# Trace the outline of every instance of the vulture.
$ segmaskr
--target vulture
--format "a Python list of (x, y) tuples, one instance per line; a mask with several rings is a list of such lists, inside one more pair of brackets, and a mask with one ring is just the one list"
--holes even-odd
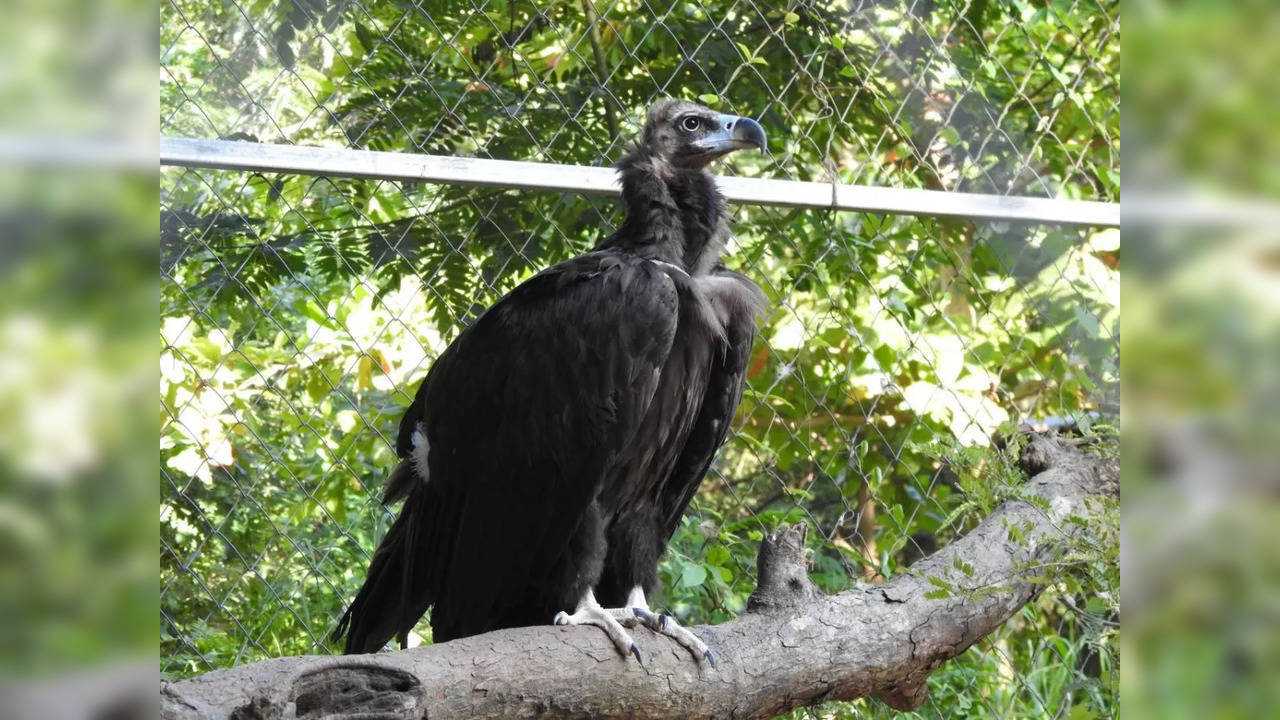
[(765, 295), (751, 280), (722, 266), (721, 257), (728, 237), (726, 204), (707, 165), (736, 149), (766, 147), (763, 127), (753, 119), (717, 113), (696, 103), (667, 99), (651, 107), (640, 138), (619, 163), (625, 220), (590, 251), (539, 272), (492, 305), (436, 359), (400, 423), (396, 447), (400, 462), (389, 479), (383, 502), (404, 505), (372, 557), (365, 581), (333, 632), (348, 653), (376, 652), (395, 636), (404, 647), (409, 632), (429, 609), (434, 641), (441, 642), (504, 628), (542, 624), (599, 626), (624, 656), (642, 654), (628, 631), (642, 625), (676, 640), (702, 661), (715, 662), (708, 645), (673, 619), (650, 610), (646, 599), (657, 587), (659, 559), (731, 426)]

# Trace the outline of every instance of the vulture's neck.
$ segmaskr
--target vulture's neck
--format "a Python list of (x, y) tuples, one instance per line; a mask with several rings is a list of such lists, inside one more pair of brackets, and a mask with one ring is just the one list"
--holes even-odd
[(601, 248), (614, 247), (679, 266), (692, 275), (706, 274), (719, 262), (727, 232), (727, 217), (724, 200), (710, 174), (704, 170), (675, 167), (647, 153), (644, 148), (637, 148), (619, 163), (622, 179), (622, 195), (626, 217), (619, 230), (600, 244)]

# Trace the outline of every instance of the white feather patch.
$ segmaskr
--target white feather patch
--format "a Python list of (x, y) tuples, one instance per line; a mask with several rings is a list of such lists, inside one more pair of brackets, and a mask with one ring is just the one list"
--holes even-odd
[(678, 274), (686, 277), (690, 277), (689, 273), (682, 268), (669, 262), (655, 259), (648, 259), (647, 261), (657, 266), (665, 268), (670, 271), (674, 271)]
[(411, 454), (411, 460), (418, 476), (425, 484), (430, 478), (428, 461), (430, 445), (422, 423), (417, 423), (412, 437), (413, 447)]

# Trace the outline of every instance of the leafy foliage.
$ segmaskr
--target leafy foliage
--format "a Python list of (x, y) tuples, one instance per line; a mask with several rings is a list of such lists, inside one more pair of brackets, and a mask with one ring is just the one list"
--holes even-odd
[[(662, 94), (680, 95), (759, 117), (771, 135), (768, 154), (735, 159), (724, 171), (771, 177), (1107, 200), (1118, 199), (1118, 33), (1114, 6), (1087, 2), (758, 4), (733, 0), (657, 5), (438, 0), (374, 3), (172, 1), (163, 9), (161, 94), (166, 134), (599, 165), (617, 158), (648, 102)], [(619, 220), (614, 203), (597, 198), (390, 182), (170, 168), (162, 183), (162, 648), (164, 672), (177, 677), (269, 656), (332, 651), (325, 638), (391, 517), (375, 498), (394, 457), (388, 439), (432, 358), (478, 313), (537, 269), (587, 249)], [(736, 428), (661, 565), (664, 593), (654, 601), (688, 622), (719, 622), (740, 613), (754, 584), (755, 543), (777, 525), (804, 519), (812, 525), (812, 577), (828, 592), (884, 579), (963, 530), (1015, 483), (991, 469), (990, 439), (1024, 420), (1071, 423), (1115, 416), (1118, 378), (1118, 233), (986, 222), (737, 207), (732, 265), (756, 279), (771, 297)], [(1087, 624), (1111, 610), (1089, 606), (1087, 596), (1114, 591), (1113, 577), (1077, 584), (1055, 576), (1053, 589), (1001, 631), (934, 676), (928, 715), (1106, 716), (1114, 710), (1113, 637)], [(844, 718), (882, 713), (864, 702), (830, 709)]]

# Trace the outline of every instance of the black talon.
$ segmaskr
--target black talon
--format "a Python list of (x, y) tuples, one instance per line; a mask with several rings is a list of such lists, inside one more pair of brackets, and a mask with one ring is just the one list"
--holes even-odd
[(704, 657), (714, 668), (717, 664), (715, 657), (712, 651), (709, 649), (704, 652)]
[(635, 643), (632, 643), (630, 647), (630, 651), (641, 664), (643, 664), (643, 662), (640, 651)]
[(660, 629), (665, 630), (667, 626), (667, 622), (668, 618), (665, 614), (659, 615), (659, 621)]

